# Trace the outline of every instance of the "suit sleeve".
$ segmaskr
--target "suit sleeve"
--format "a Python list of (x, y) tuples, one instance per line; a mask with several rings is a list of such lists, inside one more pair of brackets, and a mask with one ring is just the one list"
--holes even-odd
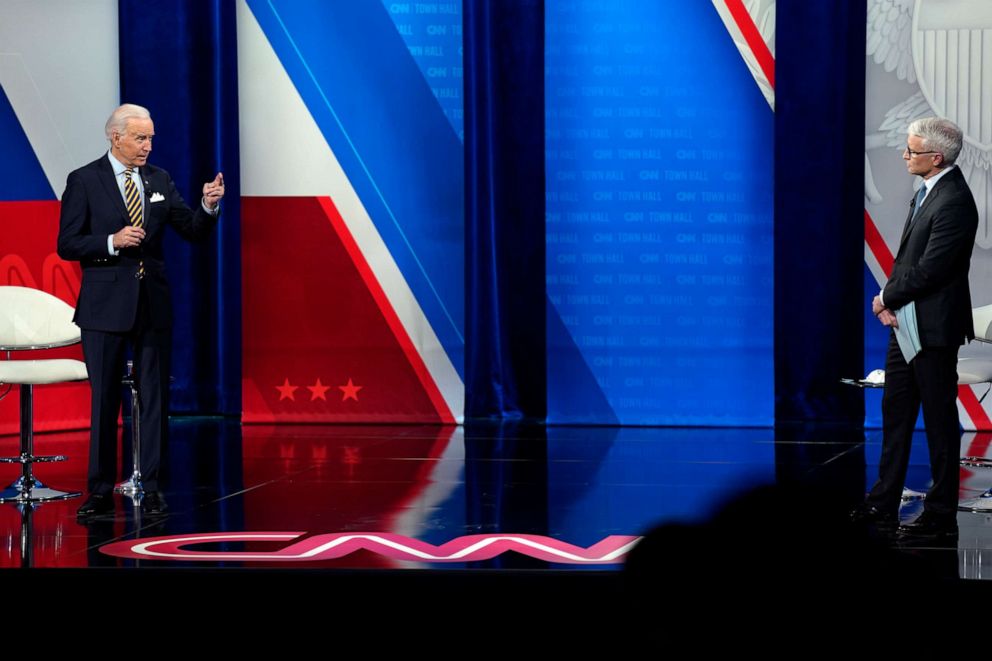
[(108, 257), (107, 234), (91, 234), (90, 209), (86, 188), (78, 171), (70, 173), (61, 203), (59, 232), (57, 242), (57, 253), (62, 259), (75, 261)]
[(193, 242), (205, 239), (213, 229), (219, 216), (209, 214), (203, 209), (201, 204), (197, 203), (194, 211), (189, 208), (176, 188), (173, 180), (169, 176), (169, 222), (173, 227), (185, 240)]
[(883, 298), (887, 307), (897, 310), (910, 302), (924, 297), (946, 286), (968, 266), (977, 228), (977, 215), (974, 208), (962, 203), (953, 203), (941, 208), (933, 220), (927, 244), (923, 254), (917, 263), (897, 277), (889, 280), (883, 291)]

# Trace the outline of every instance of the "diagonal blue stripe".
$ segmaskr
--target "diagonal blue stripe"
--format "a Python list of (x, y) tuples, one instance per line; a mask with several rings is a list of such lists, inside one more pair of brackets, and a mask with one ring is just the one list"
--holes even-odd
[(0, 162), (0, 201), (55, 200), (56, 196), (2, 88), (0, 88)]

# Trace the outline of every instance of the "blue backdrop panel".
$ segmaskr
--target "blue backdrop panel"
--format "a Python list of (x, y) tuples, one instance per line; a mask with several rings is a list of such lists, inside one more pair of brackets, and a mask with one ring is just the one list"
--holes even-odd
[(460, 138), (464, 137), (462, 31), (462, 2), (398, 2), (394, 0), (382, 0), (400, 35), (455, 132)]
[[(772, 220), (773, 115), (711, 3), (575, 2), (549, 0), (546, 6), (547, 290), (551, 305), (549, 326), (548, 418), (550, 422), (618, 422), (626, 424), (768, 425), (773, 419), (772, 318)], [(574, 356), (583, 360), (591, 378), (579, 378), (581, 370), (558, 370)]]

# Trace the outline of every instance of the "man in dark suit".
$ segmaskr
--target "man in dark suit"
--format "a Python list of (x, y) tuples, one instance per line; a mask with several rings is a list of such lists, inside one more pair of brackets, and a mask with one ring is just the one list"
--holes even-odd
[(922, 187), (913, 201), (890, 278), (873, 302), (873, 312), (885, 326), (898, 327), (896, 312), (914, 302), (921, 350), (910, 362), (906, 361), (893, 331), (888, 346), (883, 404), (883, 445), (878, 479), (864, 503), (852, 512), (854, 520), (893, 525), (898, 522), (898, 512), (909, 461), (912, 433), (922, 403), (933, 482), (927, 494), (922, 514), (913, 522), (899, 527), (900, 537), (956, 537), (959, 481), (960, 436), (957, 408), (957, 355), (960, 346), (974, 337), (968, 273), (978, 222), (976, 203), (962, 173), (954, 164), (962, 148), (962, 131), (946, 118), (923, 118), (910, 124), (904, 157), (909, 173), (923, 177)]
[(91, 384), (91, 440), (87, 498), (76, 514), (83, 519), (113, 510), (112, 492), (116, 474), (117, 421), (120, 410), (125, 346), (131, 344), (140, 396), (141, 418), (141, 468), (146, 495), (141, 505), (148, 514), (162, 514), (167, 507), (158, 485), (161, 451), (167, 432), (172, 312), (163, 254), (163, 234), (168, 224), (189, 241), (204, 237), (215, 226), (224, 187), (221, 173), (203, 187), (203, 197), (194, 212), (186, 205), (167, 172), (147, 164), (155, 129), (147, 109), (127, 103), (114, 110), (105, 127), (110, 146), (109, 153), (69, 174), (62, 200), (57, 254), (63, 259), (81, 262), (82, 280), (74, 319), (82, 332), (82, 346)]

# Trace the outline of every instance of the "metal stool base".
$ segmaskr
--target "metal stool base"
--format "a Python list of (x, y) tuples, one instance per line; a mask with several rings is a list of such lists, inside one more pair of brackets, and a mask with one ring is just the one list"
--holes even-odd
[(59, 462), (66, 461), (67, 457), (64, 455), (40, 456), (26, 455), (15, 457), (4, 457), (0, 458), (0, 463), (18, 463), (23, 464), (36, 463)]
[(915, 491), (904, 487), (901, 498), (902, 502), (908, 502), (925, 499), (926, 493)]
[(958, 509), (961, 511), (978, 512), (992, 512), (992, 489), (990, 489), (978, 497), (963, 501), (959, 505)]
[(32, 486), (25, 487), (23, 478), (19, 478), (15, 482), (0, 492), (0, 503), (12, 502), (17, 503), (30, 503), (63, 500), (80, 496), (82, 492), (68, 492), (50, 488), (35, 479)]
[(39, 456), (34, 455), (33, 434), (33, 384), (20, 384), (20, 452), (18, 456), (0, 458), (0, 463), (21, 463), (22, 475), (7, 488), (0, 491), (0, 502), (29, 503), (61, 500), (80, 496), (81, 492), (69, 492), (49, 488), (35, 478), (32, 468), (34, 463), (66, 461), (65, 455)]
[(129, 387), (131, 396), (132, 432), (132, 473), (131, 478), (114, 487), (114, 492), (132, 498), (135, 507), (139, 506), (145, 494), (140, 468), (141, 427), (140, 423), (141, 417), (138, 382), (133, 370), (133, 361), (128, 360), (127, 365), (127, 373), (122, 381), (123, 384)]
[(140, 499), (145, 493), (142, 480), (141, 481), (140, 475), (134, 476), (114, 487), (114, 492), (133, 498)]

